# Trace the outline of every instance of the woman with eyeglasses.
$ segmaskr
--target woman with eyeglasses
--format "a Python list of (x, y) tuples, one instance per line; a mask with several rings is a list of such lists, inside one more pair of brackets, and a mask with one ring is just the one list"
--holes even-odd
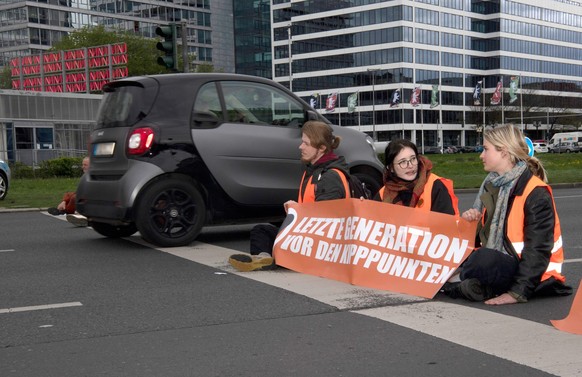
[(424, 210), (454, 215), (458, 215), (458, 200), (453, 190), (453, 181), (440, 177), (431, 172), (433, 166), (431, 161), (419, 154), (416, 145), (407, 139), (398, 139), (390, 142), (385, 150), (384, 186), (380, 190), (376, 196), (376, 200), (392, 204), (418, 208)]

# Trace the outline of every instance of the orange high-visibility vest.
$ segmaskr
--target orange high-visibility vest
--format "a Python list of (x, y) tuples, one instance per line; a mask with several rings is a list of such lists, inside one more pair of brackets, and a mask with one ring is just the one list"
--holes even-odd
[[(428, 178), (423, 191), (415, 207), (426, 211), (430, 211), (432, 206), (432, 191), (434, 184), (436, 180), (440, 180), (445, 186), (448, 192), (451, 199), (455, 215), (459, 215), (458, 204), (458, 199), (454, 193), (453, 181), (449, 179), (440, 177), (438, 175), (431, 173)], [(379, 194), (382, 200), (384, 199), (384, 191), (385, 187), (383, 187), (379, 190)]]
[[(507, 217), (507, 236), (518, 256), (521, 258), (521, 254), (524, 247), (524, 225), (525, 221), (524, 214), (525, 203), (530, 193), (537, 187), (544, 187), (552, 194), (552, 189), (537, 176), (533, 176), (528, 182), (522, 194), (515, 197), (513, 204)], [(554, 244), (551, 253), (549, 264), (541, 279), (543, 281), (553, 276), (557, 280), (561, 282), (565, 282), (565, 277), (561, 274), (564, 257), (561, 230), (559, 218), (555, 208), (554, 200), (552, 195), (552, 201), (554, 205), (555, 224), (554, 229)]]
[[(300, 188), (299, 192), (298, 203), (308, 203), (315, 202), (315, 190), (316, 186), (313, 182), (313, 176), (311, 176), (305, 188), (304, 192), (301, 192), (306, 174), (305, 171), (302, 177)], [(345, 174), (341, 170), (334, 168), (330, 170), (335, 170), (339, 175), (342, 182), (344, 186), (346, 198), (350, 198), (350, 192), (348, 183)]]

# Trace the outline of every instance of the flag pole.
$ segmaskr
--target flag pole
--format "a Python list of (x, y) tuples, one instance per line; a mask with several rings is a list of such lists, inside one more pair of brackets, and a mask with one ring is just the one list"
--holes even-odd
[(422, 154), (424, 154), (424, 130), (423, 113), (423, 109), (422, 92), (422, 88), (423, 87), (419, 86), (420, 92), (419, 98), (421, 115), (421, 132), (422, 150)]
[[(439, 99), (439, 119), (437, 125), (437, 137), (440, 141), (440, 147), (441, 153), (443, 153), (444, 143), (444, 138), (442, 134), (442, 92), (441, 94), (442, 89), (441, 84), (442, 86), (442, 77), (441, 79), (442, 72), (439, 72), (439, 88), (438, 86), (439, 93), (438, 91), (439, 96), (438, 101)], [(440, 127), (440, 133), (439, 130), (439, 125)]]
[(502, 74), (501, 79), (502, 86), (501, 95), (501, 99), (502, 117), (502, 125), (506, 124), (505, 123), (504, 112), (504, 94), (505, 88), (503, 80), (504, 80), (504, 76)]
[(521, 129), (524, 133), (525, 131), (525, 124), (523, 124), (523, 92), (521, 84), (521, 72), (519, 75), (519, 105), (521, 116)]
[[(404, 113), (403, 104), (399, 107), (401, 107), (401, 113), (402, 131), (402, 138), (403, 140), (405, 136), (404, 133)], [(400, 90), (400, 98), (402, 99), (403, 97), (403, 85), (401, 85)], [(402, 100), (400, 101), (402, 102)]]
[(485, 109), (486, 105), (485, 86), (485, 78), (483, 77), (482, 85), (482, 89), (483, 107), (483, 118), (482, 131), (483, 133), (485, 126), (486, 122), (486, 118)]
[(337, 103), (336, 107), (338, 110), (338, 124), (341, 128), (341, 110), (340, 106), (341, 102), (340, 92), (338, 92), (337, 95)]
[(359, 95), (359, 90), (357, 93), (358, 115), (358, 129), (361, 133), (361, 122), (360, 105), (359, 107), (360, 102)]

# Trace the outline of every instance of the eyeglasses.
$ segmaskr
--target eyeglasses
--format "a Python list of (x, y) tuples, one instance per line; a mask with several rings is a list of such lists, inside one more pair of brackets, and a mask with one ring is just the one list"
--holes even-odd
[(418, 164), (418, 160), (417, 157), (411, 157), (411, 158), (407, 160), (405, 159), (398, 161), (397, 164), (400, 168), (404, 169), (408, 167), (409, 166), (415, 166)]

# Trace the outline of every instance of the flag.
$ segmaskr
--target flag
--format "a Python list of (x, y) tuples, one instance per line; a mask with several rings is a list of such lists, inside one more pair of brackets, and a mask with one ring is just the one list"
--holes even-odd
[(410, 104), (413, 106), (418, 106), (421, 102), (421, 97), (420, 99), (421, 94), (421, 90), (419, 86), (416, 86), (412, 91), (410, 100)]
[(356, 92), (347, 97), (347, 101), (348, 113), (353, 113), (355, 110), (358, 104), (358, 92)]
[(480, 100), (482, 87), (481, 87), (483, 80), (479, 81), (478, 81), (473, 93), (473, 96), (474, 106), (479, 106), (481, 105)]
[(439, 90), (438, 85), (434, 84), (436, 85), (432, 85), (431, 100), (430, 108), (433, 108), (438, 106), (439, 104), (439, 100), (438, 98), (439, 94)]
[(510, 80), (510, 85), (509, 92), (510, 100), (509, 102), (510, 104), (516, 101), (518, 97), (517, 98), (517, 94), (519, 89), (519, 82), (520, 78), (517, 76), (512, 76)]
[(327, 98), (326, 101), (326, 111), (331, 112), (333, 112), (334, 111), (336, 106), (338, 93), (337, 92), (335, 93), (330, 93)]
[(491, 100), (491, 105), (497, 105), (501, 103), (502, 97), (502, 93), (503, 85), (502, 81), (499, 81), (493, 94)]
[(396, 89), (393, 93), (391, 99), (390, 106), (391, 108), (396, 107), (398, 107), (400, 104), (401, 98), (400, 93), (400, 89)]
[(313, 93), (310, 98), (309, 103), (312, 108), (317, 109), (319, 101), (319, 94), (317, 93)]

